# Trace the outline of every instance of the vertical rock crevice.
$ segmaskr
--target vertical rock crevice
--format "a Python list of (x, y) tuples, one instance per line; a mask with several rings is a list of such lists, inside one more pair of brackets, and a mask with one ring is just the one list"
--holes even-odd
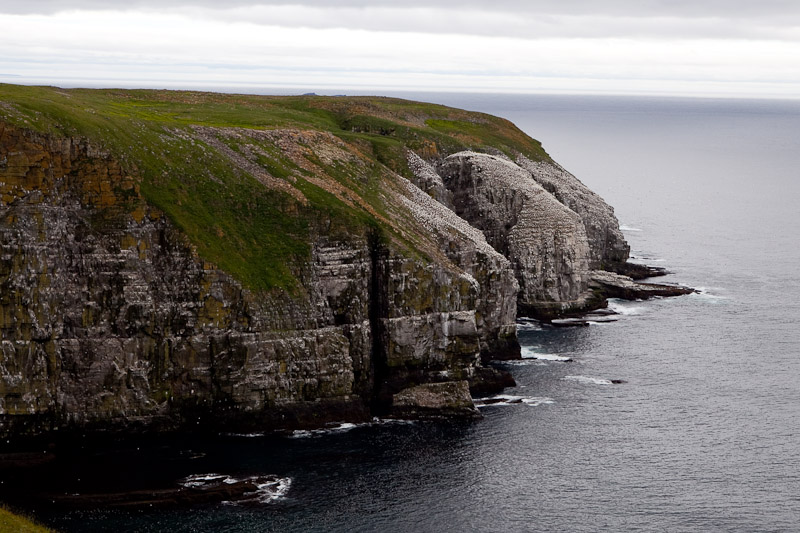
[(370, 278), (368, 300), (369, 304), (369, 321), (371, 340), (369, 351), (369, 362), (372, 385), (372, 395), (370, 403), (370, 407), (374, 417), (386, 414), (391, 406), (391, 392), (387, 390), (387, 382), (390, 372), (387, 360), (386, 345), (386, 321), (389, 316), (387, 292), (388, 288), (387, 273), (389, 252), (383, 241), (382, 235), (378, 229), (371, 229), (367, 238), (370, 260)]

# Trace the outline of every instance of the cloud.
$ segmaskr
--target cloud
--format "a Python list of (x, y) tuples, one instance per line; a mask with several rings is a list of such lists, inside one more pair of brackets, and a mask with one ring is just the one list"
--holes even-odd
[(513, 0), (405, 0), (400, 4), (393, 0), (279, 0), (275, 1), (229, 0), (223, 3), (213, 0), (127, 0), (123, 3), (98, 0), (0, 0), (0, 13), (49, 15), (75, 11), (103, 11), (177, 13), (194, 18), (218, 21), (255, 23), (267, 26), (362, 29), (371, 31), (498, 36), (514, 36), (529, 39), (558, 37), (569, 38), (605, 38), (638, 37), (655, 39), (696, 38), (713, 38), (781, 40), (800, 41), (800, 2), (783, 0), (704, 0), (686, 1), (664, 0), (605, 0), (601, 3), (594, 0), (541, 0), (535, 1)]
[[(108, 2), (89, 0), (0, 1), (0, 70), (37, 83), (196, 87), (223, 86), (355, 87), (505, 91), (562, 91), (690, 93), (792, 95), (800, 81), (800, 29), (791, 22), (799, 9), (792, 4), (783, 17), (774, 16), (785, 3), (776, 1), (759, 4), (759, 14), (745, 19), (752, 2), (685, 2), (645, 0), (628, 9), (620, 0), (573, 2), (495, 0), (488, 9), (485, 2), (438, 0), (427, 2), (407, 0), (399, 8), (395, 2), (346, 0), (337, 3), (308, 0), (296, 3), (232, 1), (219, 8), (219, 2), (168, 0), (128, 0), (123, 9), (111, 10)], [(28, 13), (7, 14), (14, 9)]]
[(418, 33), (480, 35), (487, 36), (512, 36), (530, 39), (561, 37), (566, 38), (606, 38), (639, 37), (652, 39), (700, 38), (760, 39), (773, 40), (800, 40), (800, 25), (789, 24), (785, 16), (775, 20), (767, 18), (749, 20), (747, 24), (734, 24), (728, 19), (713, 17), (682, 18), (675, 16), (655, 16), (647, 17), (577, 14), (529, 14), (500, 10), (487, 11), (465, 7), (449, 10), (438, 7), (372, 7), (368, 8), (340, 7), (335, 9), (307, 6), (249, 6), (221, 10), (209, 8), (172, 8), (172, 12), (178, 12), (193, 17), (233, 22), (246, 21), (259, 24), (290, 27), (341, 28)]
[[(781, 16), (800, 12), (797, 2), (793, 0), (705, 0), (682, 1), (670, 0), (607, 0), (600, 2), (593, 0), (494, 0), (489, 4), (483, 0), (403, 0), (402, 7), (427, 7), (454, 10), (464, 8), (518, 13), (633, 16), (661, 16), (706, 17), (710, 16), (743, 17)], [(83, 9), (95, 10), (102, 9), (133, 9), (195, 6), (213, 8), (221, 6), (218, 0), (127, 0), (123, 2), (111, 2), (103, 0), (1, 0), (0, 12), (12, 13), (45, 14), (61, 11)], [(300, 6), (332, 8), (356, 8), (395, 7), (398, 3), (393, 0), (225, 0), (224, 7), (293, 5)]]
[(439, 88), (450, 86), (500, 90), (524, 90), (534, 88), (540, 80), (607, 80), (616, 80), (616, 85), (636, 84), (636, 80), (735, 82), (767, 82), (800, 81), (794, 68), (800, 55), (800, 46), (768, 41), (692, 40), (668, 41), (654, 40), (570, 38), (523, 38), (369, 31), (340, 28), (295, 28), (189, 18), (177, 13), (156, 16), (135, 11), (124, 16), (111, 12), (67, 13), (57, 16), (18, 16), (0, 36), (0, 46), (5, 52), (5, 59), (0, 59), (0, 70), (32, 76), (45, 71), (56, 77), (89, 76), (114, 80), (137, 75), (146, 79), (191, 79), (207, 83), (235, 82), (271, 84), (304, 83), (343, 83), (348, 86), (372, 82), (377, 85), (416, 84)]

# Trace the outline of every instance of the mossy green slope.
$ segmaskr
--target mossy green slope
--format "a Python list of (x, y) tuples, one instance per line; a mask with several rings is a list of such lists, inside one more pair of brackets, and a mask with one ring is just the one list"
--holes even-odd
[[(384, 191), (391, 186), (393, 173), (410, 176), (404, 152), (409, 148), (426, 157), (443, 156), (458, 150), (499, 151), (511, 156), (521, 153), (534, 160), (550, 159), (538, 143), (505, 119), (431, 104), (379, 97), (260, 96), (178, 91), (65, 89), (0, 84), (0, 121), (49, 135), (82, 138), (109, 152), (122, 163), (124, 170), (139, 177), (141, 198), (162, 211), (189, 237), (201, 257), (215, 264), (255, 290), (295, 287), (299, 270), (310, 255), (310, 235), (323, 226), (327, 233), (363, 234), (376, 229), (387, 238), (403, 242), (403, 221), (396, 220), (396, 210), (386, 203)], [(293, 131), (292, 142), (301, 148), (291, 157), (280, 145), (285, 140), (268, 132)], [(332, 156), (320, 155), (320, 146), (341, 145)], [(124, 208), (132, 212), (140, 198), (134, 196)], [(319, 135), (334, 136), (337, 143), (321, 142)]]
[(15, 514), (0, 506), (0, 533), (48, 533), (53, 531), (40, 525), (39, 525), (25, 518)]

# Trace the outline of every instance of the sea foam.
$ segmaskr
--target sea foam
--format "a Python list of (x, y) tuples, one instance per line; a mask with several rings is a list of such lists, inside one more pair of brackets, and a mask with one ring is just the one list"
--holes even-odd
[(629, 301), (612, 298), (608, 300), (608, 309), (619, 315), (626, 316), (633, 316), (642, 314), (644, 311), (644, 307), (633, 305)]
[(563, 378), (565, 380), (574, 381), (580, 383), (588, 384), (605, 385), (612, 385), (613, 383), (611, 380), (607, 379), (591, 377), (579, 375), (574, 376), (570, 375)]
[(522, 404), (530, 406), (537, 406), (545, 404), (551, 404), (555, 403), (553, 399), (545, 397), (519, 396), (517, 395), (506, 395), (503, 394), (485, 398), (480, 398), (475, 400), (475, 405), (480, 408), (495, 405), (511, 405)]
[(344, 433), (360, 427), (367, 427), (383, 425), (410, 425), (415, 421), (398, 419), (389, 419), (373, 418), (371, 422), (355, 423), (341, 423), (318, 429), (306, 430), (295, 430), (289, 436), (289, 438), (300, 438), (319, 437), (328, 435)]
[(181, 480), (180, 485), (186, 488), (199, 489), (206, 487), (212, 487), (221, 484), (229, 485), (242, 482), (251, 482), (258, 488), (253, 494), (241, 500), (234, 502), (222, 502), (227, 504), (242, 503), (268, 503), (285, 497), (291, 487), (292, 479), (288, 477), (280, 477), (272, 475), (250, 476), (240, 478), (218, 473), (208, 473), (191, 475)]
[(523, 360), (527, 359), (531, 359), (547, 361), (551, 361), (566, 362), (573, 360), (569, 357), (553, 354), (535, 352), (533, 348), (524, 346), (521, 349), (521, 356)]

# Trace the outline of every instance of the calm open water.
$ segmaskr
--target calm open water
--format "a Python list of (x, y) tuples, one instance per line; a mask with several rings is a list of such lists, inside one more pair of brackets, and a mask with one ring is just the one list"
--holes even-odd
[[(235, 475), (275, 474), (292, 480), (284, 497), (258, 506), (221, 506), (169, 512), (73, 512), (66, 515), (37, 510), (37, 517), (64, 531), (671, 531), (800, 531), (800, 323), (800, 102), (564, 96), (528, 96), (403, 94), (399, 95), (503, 115), (540, 140), (552, 156), (615, 206), (635, 256), (676, 272), (666, 280), (702, 288), (702, 294), (647, 302), (613, 302), (621, 314), (615, 323), (572, 329), (525, 330), (519, 333), (527, 355), (570, 357), (575, 361), (531, 360), (507, 365), (520, 385), (508, 393), (529, 399), (526, 403), (482, 407), (485, 418), (476, 423), (381, 425), (300, 437), (223, 437), (213, 442), (186, 442), (144, 446), (76, 461), (61, 472), (78, 490), (87, 480), (86, 460), (99, 465), (109, 484), (213, 472)], [(610, 379), (625, 379), (624, 385), (607, 384)]]

